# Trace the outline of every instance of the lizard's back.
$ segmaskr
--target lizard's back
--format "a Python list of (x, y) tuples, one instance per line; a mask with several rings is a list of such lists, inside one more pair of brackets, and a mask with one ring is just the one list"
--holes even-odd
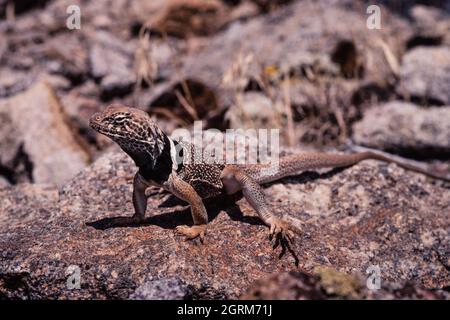
[(193, 144), (184, 142), (178, 142), (183, 148), (183, 158), (182, 163), (179, 167), (177, 173), (180, 178), (190, 184), (200, 196), (202, 198), (208, 198), (217, 196), (221, 194), (223, 190), (223, 184), (220, 177), (222, 171), (225, 166), (225, 163), (205, 163), (202, 158), (203, 154), (203, 150), (194, 146)]
[[(238, 140), (232, 149), (226, 149), (226, 142), (219, 146), (219, 151), (214, 148), (207, 149), (187, 142), (177, 141), (176, 143), (183, 148), (182, 157), (182, 165), (179, 166), (177, 173), (180, 178), (190, 184), (202, 198), (206, 198), (218, 196), (224, 191), (223, 187), (223, 183), (221, 179), (221, 173), (227, 164), (225, 155), (229, 155), (231, 151), (236, 157), (250, 154), (248, 147), (250, 145), (247, 140)], [(266, 169), (270, 165), (259, 164), (259, 154), (256, 154), (256, 159), (250, 160), (257, 163), (249, 164), (235, 164), (235, 166), (247, 174), (258, 182), (261, 182), (261, 169)], [(221, 151), (221, 154), (215, 154)], [(237, 153), (244, 153), (238, 155)]]

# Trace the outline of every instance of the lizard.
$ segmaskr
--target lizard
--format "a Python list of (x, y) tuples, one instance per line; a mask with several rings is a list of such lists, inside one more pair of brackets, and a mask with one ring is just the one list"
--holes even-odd
[(417, 164), (412, 164), (405, 160), (382, 152), (364, 151), (347, 154), (333, 153), (305, 152), (281, 157), (277, 170), (262, 170), (265, 164), (246, 164), (206, 163), (191, 161), (195, 150), (191, 144), (174, 140), (164, 133), (148, 113), (142, 110), (115, 103), (110, 105), (103, 111), (92, 115), (90, 119), (90, 127), (116, 142), (133, 160), (138, 169), (133, 179), (133, 192), (132, 197), (135, 213), (129, 217), (118, 217), (116, 223), (139, 223), (144, 221), (147, 207), (148, 188), (156, 186), (189, 203), (193, 222), (193, 226), (181, 225), (176, 227), (176, 231), (185, 236), (186, 240), (199, 237), (203, 244), (209, 216), (202, 200), (224, 194), (230, 195), (240, 191), (265, 225), (269, 226), (269, 235), (279, 237), (290, 242), (301, 227), (297, 224), (278, 217), (271, 212), (262, 185), (303, 171), (324, 168), (348, 167), (366, 159), (373, 159), (396, 164), (403, 168), (424, 174), (433, 178), (450, 181), (450, 176), (436, 174)]

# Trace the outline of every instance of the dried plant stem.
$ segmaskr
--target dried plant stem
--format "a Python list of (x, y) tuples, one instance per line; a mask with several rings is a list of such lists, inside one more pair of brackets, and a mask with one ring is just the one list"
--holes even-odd
[(166, 118), (175, 120), (180, 126), (185, 127), (189, 126), (189, 123), (174, 113), (170, 110), (166, 108), (162, 107), (154, 107), (148, 112), (151, 114), (161, 115), (166, 117)]
[(15, 5), (13, 1), (11, 0), (12, 1), (8, 1), (6, 7), (6, 20), (11, 23), (13, 23), (15, 20)]
[(291, 107), (290, 84), (290, 80), (289, 75), (285, 74), (284, 77), (283, 82), (284, 104), (284, 110), (287, 117), (287, 126), (286, 137), (288, 146), (291, 147), (294, 145), (295, 141), (295, 135), (294, 128), (292, 111)]
[(199, 117), (195, 109), (196, 108), (193, 108), (182, 94), (177, 90), (175, 90), (175, 94), (178, 100), (182, 106), (189, 114), (194, 120), (199, 120)]

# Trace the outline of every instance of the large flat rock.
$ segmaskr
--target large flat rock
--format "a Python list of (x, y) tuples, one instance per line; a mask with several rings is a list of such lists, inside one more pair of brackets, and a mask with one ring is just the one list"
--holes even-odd
[[(418, 286), (429, 288), (442, 288), (450, 284), (449, 265), (450, 189), (448, 185), (403, 170), (395, 166), (368, 161), (343, 170), (322, 175), (307, 173), (280, 181), (267, 187), (267, 194), (275, 212), (288, 214), (304, 222), (304, 229), (290, 249), (283, 253), (280, 246), (274, 249), (268, 239), (266, 227), (261, 224), (245, 200), (238, 201), (239, 207), (232, 206), (226, 201), (213, 201), (207, 205), (210, 221), (206, 243), (202, 245), (196, 241), (186, 242), (174, 232), (175, 225), (191, 223), (189, 211), (182, 205), (164, 196), (154, 196), (149, 199), (148, 219), (143, 225), (102, 229), (105, 217), (130, 216), (133, 211), (131, 199), (132, 179), (135, 169), (130, 159), (122, 153), (108, 153), (64, 186), (60, 192), (50, 186), (25, 184), (0, 189), (0, 297), (19, 298), (126, 298), (159, 297), (238, 298), (258, 279), (284, 271), (312, 272), (319, 266), (326, 266), (348, 274), (363, 274), (370, 265), (380, 266), (382, 280), (400, 284), (409, 281)], [(67, 284), (69, 266), (77, 266), (80, 270), (81, 288), (70, 290)]]
[(450, 105), (450, 48), (445, 46), (440, 47), (418, 47), (408, 52), (404, 55), (400, 71), (400, 88), (410, 97), (424, 101), (429, 105), (437, 103), (445, 105)]
[(408, 152), (417, 154), (421, 153), (424, 155), (433, 153), (434, 154), (449, 155), (450, 151), (450, 121), (445, 121), (450, 118), (450, 107), (438, 107), (422, 108), (414, 104), (400, 101), (393, 101), (381, 105), (377, 105), (366, 111), (362, 120), (356, 123), (353, 127), (353, 138), (356, 143), (379, 149), (390, 150), (398, 152)]

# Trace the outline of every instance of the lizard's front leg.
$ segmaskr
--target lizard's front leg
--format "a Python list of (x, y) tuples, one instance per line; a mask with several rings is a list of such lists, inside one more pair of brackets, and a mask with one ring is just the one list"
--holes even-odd
[(135, 213), (131, 219), (135, 222), (141, 222), (145, 219), (145, 215), (147, 207), (147, 201), (148, 197), (146, 193), (146, 189), (150, 186), (140, 175), (138, 171), (134, 176), (133, 183), (133, 202)]
[(242, 190), (244, 197), (257, 213), (263, 222), (271, 228), (269, 232), (271, 236), (279, 234), (284, 238), (290, 241), (294, 235), (291, 229), (292, 229), (289, 223), (278, 218), (271, 212), (267, 203), (263, 188), (253, 179), (241, 170), (233, 165), (230, 165), (225, 167), (221, 174), (221, 178), (226, 192), (230, 194), (234, 193), (239, 190)]
[(109, 220), (105, 227), (118, 226), (127, 226), (131, 224), (135, 224), (143, 222), (145, 218), (145, 214), (147, 206), (147, 199), (146, 190), (150, 185), (137, 173), (136, 173), (133, 180), (133, 203), (135, 211), (134, 215), (130, 217), (114, 217), (107, 220)]
[(201, 198), (192, 186), (188, 183), (179, 178), (174, 171), (170, 176), (167, 182), (162, 185), (177, 197), (189, 203), (191, 207), (191, 212), (194, 225), (190, 227), (185, 225), (179, 226), (175, 229), (180, 233), (186, 236), (186, 240), (193, 239), (199, 236), (202, 243), (203, 243), (206, 232), (206, 226), (208, 222), (208, 217), (206, 209)]

